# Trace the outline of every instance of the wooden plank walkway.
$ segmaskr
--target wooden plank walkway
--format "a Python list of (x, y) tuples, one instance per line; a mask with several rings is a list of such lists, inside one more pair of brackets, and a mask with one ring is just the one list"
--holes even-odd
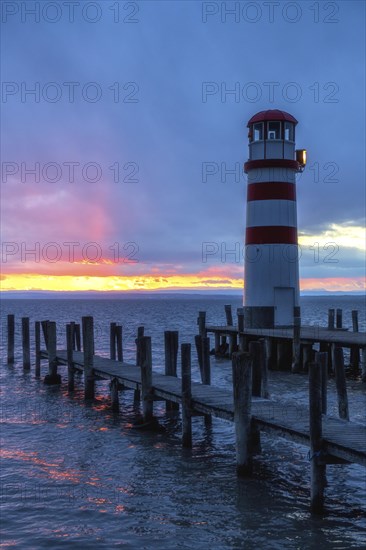
[[(301, 444), (309, 445), (310, 441), (309, 432), (309, 411), (307, 407), (289, 403), (278, 402), (268, 399), (252, 397), (252, 418), (254, 423), (259, 429)], [(323, 431), (324, 449), (331, 457), (366, 466), (366, 425), (349, 422), (328, 416), (323, 416)], [(196, 413), (207, 414), (230, 421), (234, 421), (234, 410), (232, 390), (192, 382), (192, 408)], [(141, 371), (139, 367), (124, 362), (120, 362), (99, 356), (93, 356), (93, 370), (96, 377), (107, 380), (117, 379), (120, 384), (131, 389), (141, 389)], [(182, 403), (181, 379), (153, 372), (152, 379), (152, 391), (154, 397), (178, 403)], [(82, 372), (84, 368), (84, 352), (73, 351), (73, 366)], [(56, 353), (56, 362), (61, 365), (67, 365), (67, 352), (59, 349)], [(41, 358), (48, 359), (47, 351), (41, 351)], [(227, 327), (234, 331), (233, 327)]]
[[(335, 344), (344, 347), (356, 346), (362, 348), (366, 347), (366, 332), (352, 332), (345, 329), (336, 329), (330, 330), (324, 327), (314, 326), (302, 326), (300, 330), (300, 338), (301, 342), (308, 343), (321, 342)], [(248, 336), (256, 336), (264, 338), (268, 337), (289, 340), (293, 340), (293, 328), (263, 328), (251, 329), (245, 328), (244, 332), (239, 333)], [(224, 335), (239, 335), (237, 326), (217, 325), (206, 325), (205, 329), (207, 333), (218, 333)]]

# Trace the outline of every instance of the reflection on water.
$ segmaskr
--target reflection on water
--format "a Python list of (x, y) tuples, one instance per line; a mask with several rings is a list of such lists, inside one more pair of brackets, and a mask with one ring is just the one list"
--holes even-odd
[[(59, 345), (64, 346), (64, 324), (72, 319), (79, 321), (81, 315), (94, 314), (97, 328), (96, 350), (108, 356), (109, 343), (108, 322), (119, 321), (124, 327), (126, 361), (134, 361), (134, 339), (137, 325), (145, 325), (147, 334), (152, 334), (154, 353), (154, 368), (162, 370), (163, 346), (162, 335), (163, 329), (180, 330), (180, 341), (193, 341), (198, 310), (206, 310), (209, 323), (224, 323), (224, 302), (239, 308), (240, 300), (226, 298), (202, 300), (50, 301), (4, 301), (2, 327), (7, 312), (17, 315), (17, 364), (13, 367), (2, 365), (0, 376), (2, 384), (2, 455), (1, 487), (3, 535), (1, 548), (64, 548), (66, 544), (75, 548), (231, 548), (361, 548), (364, 533), (364, 470), (355, 465), (328, 467), (327, 516), (322, 519), (311, 518), (308, 511), (310, 474), (306, 448), (262, 434), (262, 454), (255, 461), (253, 479), (237, 480), (235, 472), (234, 428), (232, 424), (214, 419), (211, 427), (206, 427), (201, 417), (193, 418), (193, 451), (181, 449), (181, 420), (179, 415), (165, 412), (165, 404), (158, 402), (153, 406), (165, 431), (161, 433), (142, 432), (132, 429), (140, 410), (133, 401), (133, 392), (120, 392), (121, 414), (111, 413), (108, 382), (97, 382), (97, 399), (92, 405), (84, 405), (81, 378), (76, 376), (76, 391), (71, 395), (67, 392), (65, 370), (61, 372), (63, 380), (61, 388), (47, 387), (34, 378), (34, 371), (24, 375), (21, 366), (20, 317), (27, 315), (32, 320), (57, 317)], [(271, 373), (270, 381), (271, 396), (307, 404), (307, 376)], [(306, 322), (326, 324), (326, 312), (329, 307), (339, 307), (339, 299), (329, 298), (304, 300), (302, 311)], [(351, 418), (365, 421), (365, 398), (358, 382), (351, 380), (348, 384)], [(231, 366), (228, 361), (212, 360), (213, 384), (229, 388), (231, 383)], [(361, 299), (343, 299), (344, 323), (350, 325), (350, 310), (360, 309), (360, 325), (366, 328)], [(329, 407), (336, 412), (334, 383), (330, 380)], [(200, 379), (195, 357), (193, 363), (194, 378)]]

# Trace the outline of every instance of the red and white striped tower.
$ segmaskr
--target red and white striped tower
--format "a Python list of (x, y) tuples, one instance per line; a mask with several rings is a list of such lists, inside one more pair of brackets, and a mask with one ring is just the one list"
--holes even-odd
[(244, 169), (248, 176), (245, 251), (245, 323), (248, 328), (260, 327), (265, 328), (281, 326), (292, 326), (294, 315), (299, 316), (299, 278), (296, 199), (296, 173), (301, 172), (306, 164), (306, 150), (295, 151), (295, 128), (297, 121), (293, 116), (286, 112), (278, 110), (268, 110), (257, 113), (248, 121), (249, 135), (249, 160), (244, 164)]

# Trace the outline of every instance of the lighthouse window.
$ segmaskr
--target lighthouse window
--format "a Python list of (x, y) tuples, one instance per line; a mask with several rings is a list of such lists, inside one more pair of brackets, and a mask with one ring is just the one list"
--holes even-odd
[(294, 141), (294, 128), (293, 124), (289, 122), (285, 122), (284, 137), (285, 140), (288, 141)]
[(267, 139), (270, 140), (274, 139), (273, 140), (277, 139), (277, 140), (281, 139), (281, 123), (279, 122), (268, 122), (268, 130)]
[(253, 124), (253, 141), (256, 141), (263, 140), (263, 123)]

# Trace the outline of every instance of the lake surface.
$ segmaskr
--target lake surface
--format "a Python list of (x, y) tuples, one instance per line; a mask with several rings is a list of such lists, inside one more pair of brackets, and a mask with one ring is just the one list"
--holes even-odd
[[(65, 372), (61, 367), (62, 387), (48, 387), (34, 377), (34, 359), (30, 373), (22, 373), (20, 340), (21, 316), (29, 316), (31, 321), (47, 319), (57, 321), (59, 347), (65, 347), (65, 323), (73, 320), (79, 322), (82, 315), (94, 315), (96, 354), (109, 354), (109, 322), (115, 321), (123, 324), (125, 360), (133, 362), (135, 357), (135, 338), (137, 326), (145, 325), (145, 334), (152, 336), (153, 369), (163, 371), (163, 330), (179, 330), (180, 342), (193, 342), (197, 329), (196, 320), (199, 309), (207, 311), (207, 323), (225, 324), (224, 304), (231, 303), (234, 311), (242, 304), (237, 297), (179, 298), (175, 296), (131, 299), (79, 300), (3, 300), (1, 324), (1, 439), (2, 463), (1, 475), (2, 531), (1, 548), (40, 549), (44, 548), (109, 549), (113, 548), (166, 549), (247, 549), (360, 548), (366, 543), (365, 470), (357, 465), (328, 466), (327, 515), (323, 518), (312, 518), (309, 513), (309, 467), (307, 448), (262, 434), (263, 454), (256, 458), (253, 478), (238, 481), (235, 471), (234, 427), (232, 423), (214, 419), (211, 427), (206, 427), (201, 417), (193, 418), (193, 450), (183, 450), (181, 446), (181, 420), (179, 415), (166, 414), (164, 404), (156, 402), (153, 409), (166, 431), (162, 433), (143, 433), (131, 427), (140, 411), (133, 402), (132, 392), (121, 392), (121, 414), (110, 412), (108, 383), (97, 382), (97, 397), (93, 405), (84, 406), (81, 379), (77, 376), (76, 392), (68, 395)], [(344, 326), (351, 328), (351, 310), (359, 309), (360, 330), (366, 330), (364, 297), (327, 296), (302, 298), (302, 322), (326, 327), (328, 307), (342, 307)], [(307, 403), (307, 376), (270, 372), (269, 383), (271, 398)], [(366, 422), (365, 392), (359, 381), (348, 380), (351, 419)], [(16, 363), (12, 368), (6, 365), (6, 317), (9, 312), (16, 315)], [(212, 385), (231, 387), (231, 365), (229, 361), (211, 358)], [(334, 380), (329, 381), (329, 412), (337, 415)], [(197, 361), (193, 352), (193, 378), (199, 380)], [(42, 375), (46, 374), (47, 364), (42, 362)]]

